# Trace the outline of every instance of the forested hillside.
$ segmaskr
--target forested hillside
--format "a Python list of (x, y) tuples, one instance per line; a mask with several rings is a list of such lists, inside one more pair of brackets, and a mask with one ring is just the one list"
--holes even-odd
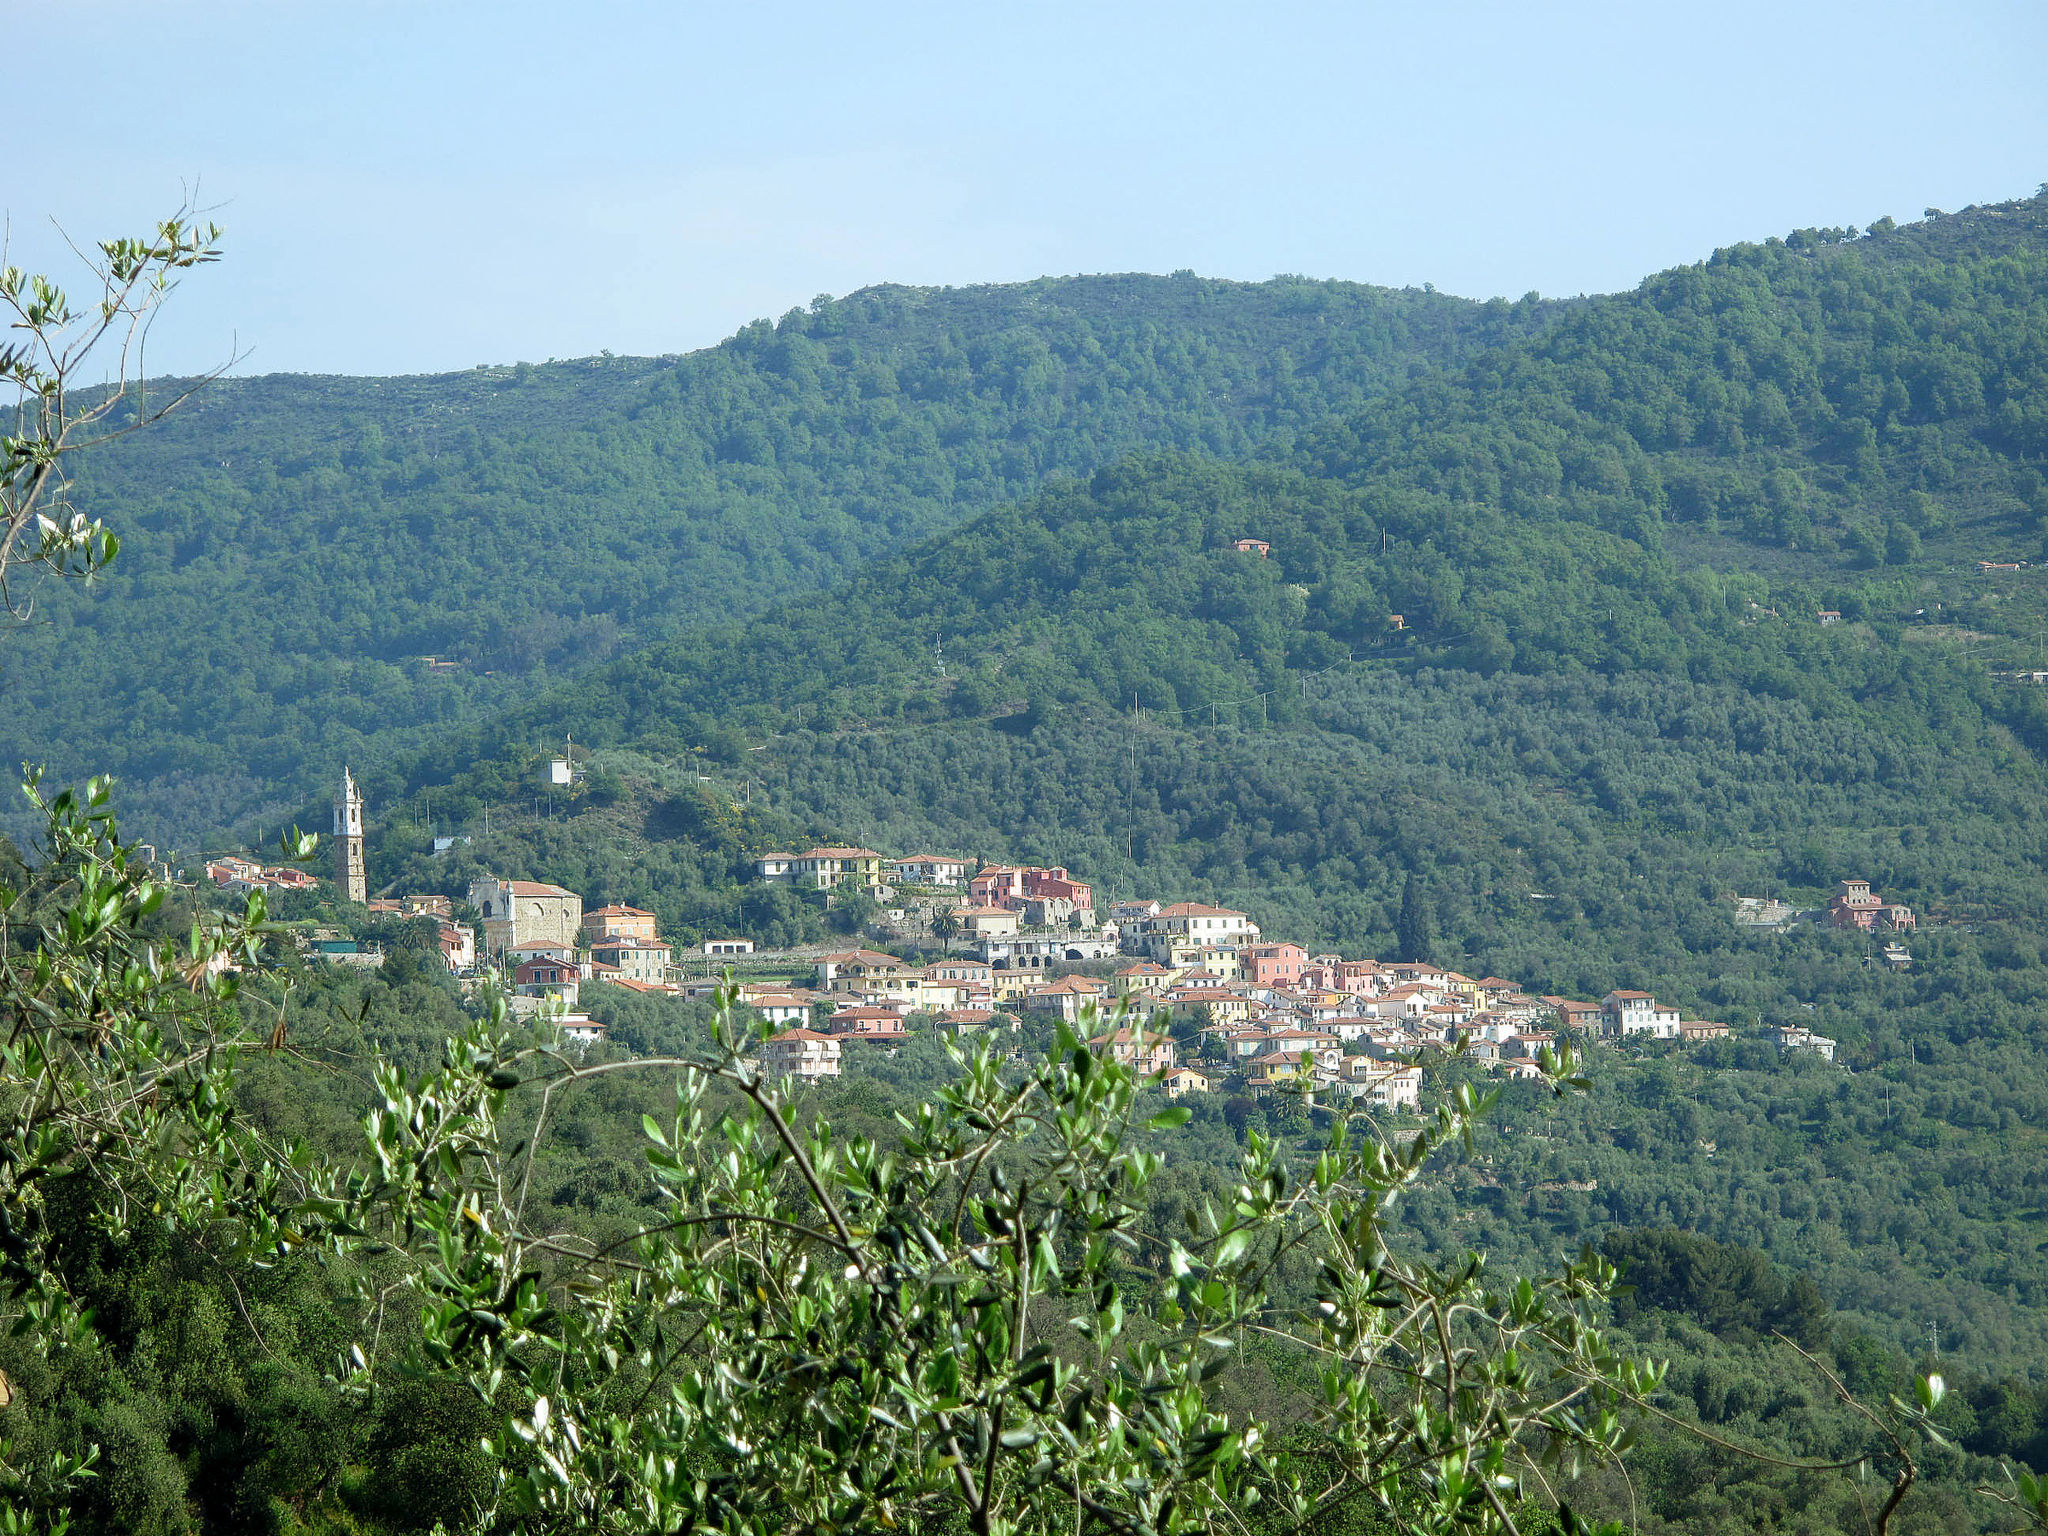
[[(504, 819), (476, 860), (556, 865), (594, 897), (656, 903), (677, 934), (794, 921), (746, 892), (746, 854), (797, 833), (1068, 863), (1116, 893), (1220, 899), (1251, 911), (1269, 933), (1389, 957), (1403, 950), (1575, 996), (1646, 986), (1702, 1017), (1811, 1024), (1843, 1040), (1843, 1063), (1876, 1079), (1781, 1083), (1776, 1060), (1730, 1053), (1711, 1077), (1618, 1078), (1564, 1129), (1507, 1145), (1500, 1186), (1592, 1176), (1601, 1194), (1544, 1205), (1544, 1235), (1507, 1209), (1488, 1239), (1513, 1252), (1666, 1221), (1768, 1249), (1820, 1278), (1827, 1296), (1904, 1349), (1934, 1320), (1970, 1360), (2039, 1345), (2029, 1298), (2048, 1293), (2031, 1161), (2001, 1149), (2037, 1135), (2048, 1083), (2040, 1074), (2047, 716), (2041, 689), (1997, 674), (2035, 656), (2042, 594), (2034, 570), (1980, 571), (2041, 554), (2042, 450), (2031, 416), (2048, 390), (2048, 248), (2040, 200), (1852, 239), (1844, 232), (1736, 249), (1569, 314), (1547, 332), (1393, 391), (1297, 446), (1243, 465), (1182, 453), (1135, 457), (877, 564), (825, 597), (785, 605), (743, 626), (679, 638), (521, 710), (417, 766), (443, 819), (531, 795), (530, 756), (566, 729), (597, 747), (596, 804), (559, 820)], [(1847, 875), (1870, 878), (1929, 918), (1911, 974), (1887, 973), (1866, 938), (1738, 930), (1727, 898), (1741, 892), (1812, 902)], [(396, 873), (418, 841), (413, 826), (388, 835), (380, 867)], [(1668, 1108), (1684, 1099), (1689, 1133), (1667, 1146)], [(1271, 542), (1270, 559), (1232, 547), (1244, 535)]]
[(1542, 325), (1560, 305), (1479, 305), (1438, 294), (1289, 279), (1249, 285), (1184, 277), (1090, 277), (967, 289), (876, 288), (751, 325), (722, 345), (678, 359), (601, 358), (421, 379), (250, 378), (218, 381), (158, 428), (113, 444), (82, 472), (78, 502), (119, 529), (125, 545), (112, 577), (93, 591), (45, 592), (34, 625), (0, 652), (0, 758), (123, 774), (136, 812), (158, 838), (182, 844), (291, 804), (344, 760), (374, 764), (439, 728), (509, 702), (668, 629), (753, 612), (790, 593), (820, 586), (1059, 475), (1085, 474), (1128, 450), (1169, 446), (1234, 457), (1293, 439), (1418, 368), (1447, 364)]
[[(1548, 1488), (1647, 1530), (1707, 1535), (1872, 1529), (1873, 1488), (1771, 1457), (1852, 1464), (1880, 1440), (1815, 1366), (1874, 1404), (1936, 1370), (1951, 1383), (1898, 1532), (2009, 1529), (1999, 1460), (2048, 1470), (2048, 1200), (2045, 1196), (2048, 690), (2014, 672), (2040, 659), (2048, 332), (2048, 200), (1868, 232), (1818, 231), (1725, 251), (1624, 294), (1551, 313), (1481, 305), (1441, 338), (1444, 367), (1387, 367), (1336, 411), (1281, 418), (1268, 372), (1257, 411), (1181, 394), (1221, 437), (1114, 416), (1091, 469), (970, 517), (958, 482), (912, 495), (895, 531), (817, 492), (807, 544), (733, 543), (721, 601), (758, 610), (590, 665), (566, 685), (545, 653), (518, 664), (525, 698), (480, 724), (456, 682), (445, 736), (368, 768), (373, 888), (461, 893), (479, 869), (651, 908), (672, 941), (740, 931), (772, 944), (819, 938), (846, 913), (748, 880), (752, 854), (805, 837), (1066, 864), (1113, 897), (1214, 898), (1248, 910), (1271, 938), (1444, 964), (1582, 998), (1630, 985), (1736, 1030), (1726, 1041), (1596, 1047), (1583, 1096), (1505, 1083), (1497, 1128), (1438, 1150), (1390, 1220), (1400, 1237), (1441, 1258), (1484, 1250), (1496, 1275), (1536, 1275), (1586, 1244), (1630, 1265), (1617, 1337), (1673, 1361), (1632, 1457)], [(336, 1381), (347, 1272), (62, 1234), (104, 1347), (41, 1360), (18, 1338), (0, 1351), (43, 1456), (108, 1438), (121, 1470), (88, 1492), (94, 1529), (174, 1529), (191, 1489), (218, 1503), (217, 1529), (287, 1502), (378, 1531), (459, 1518), (487, 1486), (493, 1411), (414, 1372), (352, 1396)], [(397, 946), (373, 976), (282, 961), (291, 989), (248, 994), (256, 1060), (237, 1105), (261, 1136), (308, 1135), (307, 1167), (345, 1158), (363, 1125), (397, 1147), (428, 1101), (363, 1119), (368, 1058), (499, 1082), (490, 1053), (441, 1045), (475, 1007), (418, 954)], [(662, 1205), (646, 1170), (671, 1165), (670, 1087), (606, 1073), (518, 1147), (546, 1232), (612, 1243)], [(1158, 1236), (1288, 1178), (1238, 1180), (1241, 1155), (1275, 1144), (1309, 1187), (1319, 1127), (1291, 1101), (1211, 1094), (1164, 1122), (1143, 1230)], [(816, 1088), (804, 1112), (906, 1147), (950, 1066), (923, 1040)], [(1922, 914), (1903, 971), (1865, 933), (1736, 926), (1736, 893), (1814, 904), (1842, 876), (1866, 877)], [(702, 1043), (702, 1006), (593, 986), (583, 997), (621, 1051), (654, 1054)], [(697, 468), (766, 497), (805, 460), (772, 410), (749, 414), (766, 442), (710, 439)], [(1279, 1425), (1310, 1401), (1300, 1356), (1248, 1348), (1228, 1407)], [(995, 404), (963, 443), (989, 501), (1086, 457), (1054, 462), (1055, 411), (1026, 469), (1001, 470)], [(729, 347), (775, 400), (818, 339), (816, 313)], [(816, 582), (842, 513), (862, 530), (830, 591), (737, 598), (748, 558)], [(632, 435), (603, 412), (577, 422), (561, 397), (564, 485)], [(1777, 1054), (1755, 1025), (1807, 1023), (1841, 1042), (1837, 1061)], [(571, 731), (583, 779), (546, 799), (542, 767)], [(1430, 1104), (1483, 1077), (1476, 1065), (1430, 1065)], [(224, 1345), (253, 1314), (264, 1356)], [(503, 432), (540, 430), (494, 395)], [(473, 840), (432, 856), (432, 826)]]

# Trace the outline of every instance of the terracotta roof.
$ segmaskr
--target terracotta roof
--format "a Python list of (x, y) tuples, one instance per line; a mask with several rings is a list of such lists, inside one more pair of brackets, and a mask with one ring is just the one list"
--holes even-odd
[(831, 1042), (834, 1037), (805, 1028), (793, 1028), (768, 1037), (767, 1043), (775, 1043), (791, 1041), (818, 1041)]
[(504, 888), (512, 894), (522, 896), (551, 897), (576, 897), (575, 893), (558, 886), (541, 882), (517, 880), (501, 881)]
[(870, 849), (844, 846), (820, 846), (793, 857), (800, 858), (884, 858), (882, 854)]
[(585, 917), (586, 921), (592, 917), (615, 916), (650, 917), (655, 916), (651, 912), (627, 905), (609, 904), (586, 912)]
[(853, 951), (829, 953), (818, 957), (818, 963), (847, 964), (869, 964), (884, 963), (901, 966), (905, 963), (900, 958), (867, 949), (858, 949)]
[(1247, 915), (1239, 911), (1192, 902), (1181, 902), (1162, 908), (1157, 915), (1163, 917), (1228, 916), (1241, 917)]
[(1127, 1027), (1092, 1039), (1089, 1043), (1093, 1045), (1128, 1044), (1152, 1045), (1170, 1042), (1171, 1036), (1164, 1033)]
[(1041, 996), (1065, 993), (1076, 993), (1094, 997), (1103, 990), (1103, 984), (1089, 977), (1076, 975), (1067, 977), (1034, 990), (1033, 995)]

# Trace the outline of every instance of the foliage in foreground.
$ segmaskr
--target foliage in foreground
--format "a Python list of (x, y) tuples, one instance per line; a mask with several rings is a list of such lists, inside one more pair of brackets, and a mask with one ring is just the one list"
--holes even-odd
[[(888, 1135), (841, 1135), (764, 1075), (729, 995), (701, 1051), (590, 1060), (508, 1025), (495, 1001), (428, 1062), (382, 1059), (353, 1160), (276, 1137), (242, 1112), (238, 1077), (292, 1049), (262, 904), (174, 939), (155, 932), (164, 893), (118, 842), (104, 783), (46, 801), (47, 846), (8, 883), (0, 1156), (15, 1401), (0, 1424), (13, 1530), (288, 1530), (379, 1526), (513, 1531), (1082, 1530), (1533, 1530), (1576, 1523), (1550, 1491), (1627, 1449), (1626, 1407), (1657, 1414), (1665, 1373), (1613, 1347), (1601, 1323), (1617, 1271), (1594, 1253), (1547, 1278), (1493, 1286), (1476, 1258), (1435, 1266), (1403, 1255), (1391, 1208), (1436, 1157), (1469, 1137), (1488, 1100), (1463, 1090), (1399, 1149), (1339, 1123), (1304, 1177), (1292, 1176), (1277, 1140), (1252, 1132), (1234, 1182), (1186, 1211), (1185, 1235), (1166, 1239), (1149, 1217), (1162, 1161), (1151, 1138), (1186, 1119), (1070, 1031), (1036, 1064), (980, 1050)], [(584, 1235), (545, 1196), (555, 1132), (579, 1097), (648, 1075), (674, 1086), (671, 1112), (644, 1120), (653, 1215), (610, 1237)], [(1864, 1415), (1872, 1445), (1802, 1471), (1881, 1465), (1903, 1500), (1939, 1394), (1923, 1383), (1922, 1403)], [(1304, 1384), (1297, 1423), (1245, 1414), (1239, 1377), (1278, 1360)], [(214, 1474), (182, 1499), (149, 1418), (182, 1420), (188, 1457)], [(209, 1367), (163, 1373), (198, 1338)], [(156, 1389), (114, 1393), (120, 1375)]]

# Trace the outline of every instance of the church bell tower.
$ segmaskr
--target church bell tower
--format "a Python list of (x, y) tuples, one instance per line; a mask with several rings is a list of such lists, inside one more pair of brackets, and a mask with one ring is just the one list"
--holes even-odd
[(346, 900), (360, 904), (367, 902), (367, 885), (363, 841), (363, 802), (361, 793), (349, 770), (345, 768), (341, 788), (334, 805), (335, 880), (338, 893)]

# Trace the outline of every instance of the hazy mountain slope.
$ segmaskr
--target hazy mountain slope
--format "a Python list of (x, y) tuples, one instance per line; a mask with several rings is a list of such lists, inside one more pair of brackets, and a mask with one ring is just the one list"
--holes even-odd
[[(127, 539), (115, 576), (95, 593), (47, 592), (38, 625), (0, 649), (0, 755), (121, 773), (157, 835), (183, 840), (289, 803), (345, 758), (372, 763), (430, 730), (585, 666), (663, 628), (753, 611), (1065, 473), (1084, 473), (1131, 448), (1169, 445), (1234, 456), (1293, 436), (1423, 364), (1442, 364), (1543, 324), (1557, 305), (1478, 305), (1440, 295), (1287, 279), (1259, 285), (1129, 275), (953, 290), (878, 288), (748, 327), (725, 344), (681, 359), (604, 359), (405, 380), (274, 378), (222, 382), (160, 428), (122, 441), (83, 470), (79, 500)], [(456, 670), (428, 671), (420, 655), (454, 658)]]

